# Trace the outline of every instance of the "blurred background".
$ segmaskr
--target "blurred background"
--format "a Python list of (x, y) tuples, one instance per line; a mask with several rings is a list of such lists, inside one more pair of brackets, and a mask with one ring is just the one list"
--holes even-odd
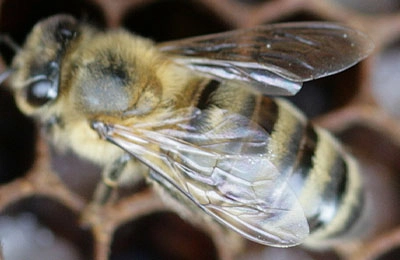
[[(218, 228), (183, 220), (175, 213), (178, 209), (168, 208), (144, 183), (121, 190), (121, 197), (115, 204), (104, 207), (88, 226), (82, 224), (80, 214), (89, 200), (99, 177), (100, 169), (68, 153), (61, 153), (48, 146), (34, 122), (20, 114), (5, 84), (0, 88), (0, 243), (5, 259), (181, 259), (400, 259), (399, 195), (400, 185), (400, 1), (396, 0), (274, 0), (120, 0), (116, 1), (98, 0), (85, 1), (71, 0), (0, 0), (0, 32), (9, 34), (20, 45), (36, 21), (54, 14), (67, 13), (105, 28), (124, 27), (133, 32), (150, 38), (157, 42), (270, 23), (294, 21), (330, 21), (344, 23), (368, 34), (375, 43), (375, 51), (369, 58), (348, 70), (333, 76), (307, 83), (299, 94), (290, 99), (317, 124), (331, 130), (360, 161), (370, 214), (366, 226), (370, 231), (366, 238), (323, 251), (313, 251), (300, 247), (281, 249), (265, 247), (238, 238)], [(4, 70), (13, 56), (13, 52), (1, 46), (0, 70)]]

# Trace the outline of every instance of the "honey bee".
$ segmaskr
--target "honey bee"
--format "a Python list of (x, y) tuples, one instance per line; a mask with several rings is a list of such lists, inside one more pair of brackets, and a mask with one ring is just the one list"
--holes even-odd
[(256, 27), (156, 44), (150, 40), (120, 29), (103, 31), (67, 15), (57, 15), (39, 22), (28, 36), (23, 47), (18, 50), (10, 67), (3, 75), (7, 77), (18, 106), (22, 112), (35, 118), (43, 125), (45, 132), (56, 146), (71, 150), (79, 155), (104, 167), (103, 180), (94, 194), (94, 203), (104, 204), (123, 173), (139, 174), (162, 187), (173, 199), (193, 210), (198, 209), (230, 230), (234, 230), (248, 239), (266, 245), (281, 247), (293, 246), (304, 242), (310, 244), (333, 240), (347, 233), (357, 220), (362, 207), (363, 193), (357, 163), (330, 134), (310, 123), (300, 111), (279, 96), (294, 95), (300, 90), (303, 82), (337, 73), (357, 63), (371, 52), (373, 45), (366, 35), (341, 25), (321, 22), (288, 23)]

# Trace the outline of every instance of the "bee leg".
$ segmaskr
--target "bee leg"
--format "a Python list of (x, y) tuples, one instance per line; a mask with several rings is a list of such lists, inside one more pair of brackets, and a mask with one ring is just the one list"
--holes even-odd
[(87, 227), (99, 225), (103, 224), (102, 218), (103, 214), (101, 214), (102, 209), (105, 204), (110, 201), (111, 196), (113, 191), (118, 185), (118, 181), (121, 175), (124, 171), (126, 167), (128, 161), (132, 159), (128, 154), (124, 154), (124, 155), (115, 160), (112, 164), (105, 168), (102, 175), (103, 181), (99, 182), (94, 193), (93, 199), (82, 213), (80, 222), (83, 227)]
[(124, 154), (124, 155), (120, 157), (111, 164), (110, 167), (106, 167), (102, 175), (103, 177), (103, 181), (99, 183), (96, 189), (94, 194), (94, 198), (92, 203), (99, 205), (103, 205), (107, 203), (111, 196), (112, 192), (118, 185), (118, 181), (121, 175), (125, 168), (127, 163), (132, 158), (128, 154)]

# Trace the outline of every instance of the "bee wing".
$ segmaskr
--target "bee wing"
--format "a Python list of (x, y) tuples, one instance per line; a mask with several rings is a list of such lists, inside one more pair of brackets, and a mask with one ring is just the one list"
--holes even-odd
[(303, 82), (327, 76), (342, 71), (358, 62), (369, 54), (373, 48), (373, 43), (365, 34), (341, 25), (322, 22), (301, 22), (270, 25), (202, 36), (163, 43), (158, 46), (160, 50), (175, 56), (174, 60), (196, 71), (208, 74), (214, 77), (225, 79), (234, 79), (246, 82), (262, 93), (269, 95), (294, 95), (300, 89)]
[[(189, 117), (191, 122), (198, 121), (203, 115), (199, 112), (190, 115), (178, 117), (158, 123), (128, 127), (115, 124), (105, 124), (97, 121), (93, 126), (103, 138), (115, 144), (148, 166), (151, 170), (150, 176), (176, 197), (187, 198), (216, 220), (251, 240), (262, 244), (285, 247), (301, 243), (309, 235), (309, 226), (301, 206), (294, 192), (287, 181), (290, 177), (279, 171), (268, 158), (267, 151), (269, 136), (267, 132), (243, 116), (232, 114), (223, 115), (224, 120), (218, 125), (206, 131), (202, 131), (202, 126), (187, 122)], [(153, 128), (161, 127), (158, 131)], [(148, 131), (150, 125), (153, 130)]]

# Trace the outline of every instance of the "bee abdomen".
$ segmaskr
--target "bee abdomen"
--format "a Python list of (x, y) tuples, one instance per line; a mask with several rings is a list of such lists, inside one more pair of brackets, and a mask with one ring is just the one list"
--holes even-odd
[(288, 183), (296, 194), (299, 201), (303, 208), (310, 227), (310, 237), (308, 241), (311, 245), (323, 241), (330, 241), (347, 235), (361, 214), (362, 200), (362, 191), (357, 164), (353, 158), (345, 152), (339, 143), (327, 131), (312, 126), (301, 113), (285, 101), (277, 99), (275, 101), (278, 107), (276, 119), (271, 134), (271, 138), (268, 149), (271, 161), (279, 168), (283, 178), (288, 178)]
[[(287, 102), (281, 99), (274, 99), (249, 92), (233, 91), (243, 89), (233, 86), (227, 86), (216, 81), (211, 81), (203, 89), (197, 105), (205, 116), (198, 124), (205, 128), (204, 131), (211, 129), (221, 120), (220, 110), (227, 110), (233, 113), (243, 115), (254, 121), (266, 131), (267, 145), (265, 154), (280, 172), (279, 183), (276, 185), (288, 185), (287, 189), (291, 189), (295, 194), (303, 210), (308, 222), (310, 230), (310, 236), (306, 242), (309, 244), (325, 242), (344, 237), (359, 218), (362, 205), (362, 192), (357, 165), (353, 158), (344, 151), (341, 146), (327, 131), (313, 126), (300, 111)], [(274, 223), (278, 225), (289, 220), (284, 218)], [(290, 219), (290, 214), (286, 217)]]
[(363, 205), (363, 195), (362, 188), (358, 166), (355, 160), (343, 150), (343, 149), (329, 133), (322, 129), (317, 129), (314, 130), (317, 134), (317, 141), (312, 160), (312, 166), (309, 170), (302, 190), (299, 196), (300, 201), (305, 209), (310, 226), (311, 235), (308, 242), (312, 244), (318, 243), (322, 240), (326, 240), (326, 245), (330, 241), (341, 239), (349, 236), (354, 229), (356, 223), (361, 217)]

